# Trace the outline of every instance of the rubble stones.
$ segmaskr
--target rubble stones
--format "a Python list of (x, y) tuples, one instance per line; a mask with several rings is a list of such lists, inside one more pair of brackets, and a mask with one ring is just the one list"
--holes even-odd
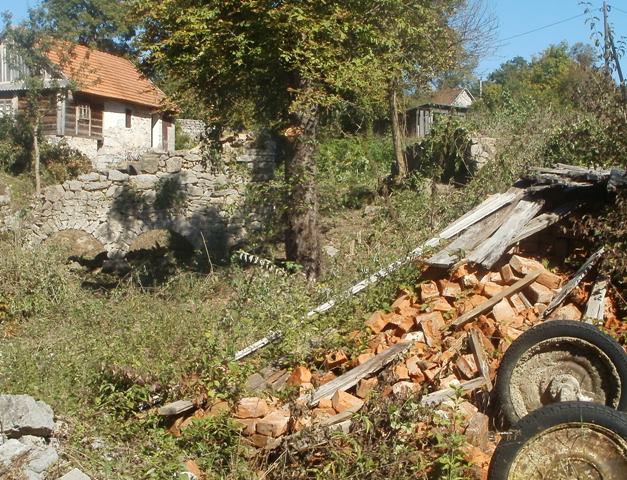
[[(3, 434), (0, 438), (0, 477), (9, 472), (18, 473), (19, 477), (31, 480), (42, 480), (46, 477), (47, 471), (58, 461), (59, 456), (55, 447), (56, 441), (47, 439), (53, 432), (54, 426), (52, 409), (45, 403), (38, 401), (27, 395), (0, 395), (0, 425), (3, 429)], [(3, 442), (4, 436), (13, 437)]]
[(332, 398), (332, 403), (333, 407), (337, 413), (341, 413), (347, 411), (356, 412), (363, 406), (364, 402), (363, 400), (348, 393), (347, 392), (337, 391)]
[(16, 438), (26, 435), (33, 435), (47, 437), (52, 435), (54, 428), (53, 412), (50, 406), (43, 402), (37, 401), (32, 397), (28, 395), (0, 395), (0, 424), (2, 425), (3, 433), (10, 438)]
[(258, 420), (256, 424), (256, 429), (257, 433), (275, 438), (277, 438), (287, 432), (289, 417), (278, 411), (273, 411), (264, 417)]
[(535, 260), (522, 257), (514, 254), (510, 260), (509, 265), (517, 272), (523, 275), (526, 275), (532, 272), (540, 270), (542, 271), (545, 270), (543, 265), (539, 262)]
[(551, 300), (554, 294), (549, 288), (536, 282), (535, 282), (527, 287), (527, 292), (532, 302), (537, 303), (548, 304)]
[(91, 478), (85, 474), (80, 470), (76, 468), (72, 469), (72, 470), (61, 477), (57, 480), (91, 480)]

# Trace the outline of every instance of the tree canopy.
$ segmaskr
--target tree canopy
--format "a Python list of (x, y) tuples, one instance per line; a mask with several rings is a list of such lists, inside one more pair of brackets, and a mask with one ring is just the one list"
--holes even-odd
[(555, 45), (551, 45), (540, 54), (529, 61), (519, 56), (504, 63), (488, 77), (488, 82), (485, 87), (486, 101), (493, 102), (504, 91), (515, 97), (529, 97), (562, 104), (576, 102), (576, 98), (583, 82), (590, 76), (594, 74), (597, 57), (591, 46), (579, 43), (570, 46), (565, 42)]
[(40, 6), (46, 26), (51, 33), (58, 37), (62, 37), (76, 43), (112, 53), (119, 54), (128, 53), (132, 51), (131, 41), (136, 33), (132, 12), (130, 0), (42, 0)]
[(232, 119), (252, 118), (269, 125), (285, 124), (291, 111), (314, 104), (324, 108), (349, 103), (373, 104), (383, 99), (390, 77), (426, 78), (450, 63), (454, 54), (452, 33), (447, 24), (447, 17), (460, 1), (391, 0), (381, 1), (271, 1), (257, 0), (231, 1), (167, 0), (156, 4), (148, 0), (139, 0), (140, 16), (146, 20), (143, 26), (143, 44), (151, 61), (188, 86), (202, 89), (204, 101), (216, 117), (223, 119), (229, 113)]
[(277, 131), (282, 130), (289, 139), (285, 167), (288, 186), (286, 244), (287, 258), (304, 264), (307, 275), (314, 278), (319, 272), (320, 248), (318, 238), (314, 151), (322, 112), (348, 105), (375, 108), (401, 87), (402, 82), (429, 78), (452, 62), (461, 48), (448, 22), (452, 14), (463, 2), (459, 0), (347, 0), (339, 1), (299, 0), (166, 0), (156, 3), (149, 0), (137, 0), (138, 16), (144, 19), (142, 27), (142, 45), (152, 65), (181, 85), (197, 92), (215, 121), (240, 126), (262, 125)]

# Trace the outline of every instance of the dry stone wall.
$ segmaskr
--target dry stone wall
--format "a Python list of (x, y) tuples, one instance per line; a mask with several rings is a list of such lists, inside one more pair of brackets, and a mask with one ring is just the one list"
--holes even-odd
[(69, 230), (86, 232), (102, 243), (110, 257), (124, 255), (133, 241), (143, 234), (153, 230), (166, 229), (180, 234), (198, 248), (209, 248), (213, 253), (223, 254), (246, 237), (247, 229), (259, 227), (259, 218), (244, 206), (245, 192), (249, 183), (264, 181), (273, 176), (277, 145), (269, 138), (256, 138), (248, 134), (238, 134), (223, 140), (223, 153), (217, 157), (206, 154), (200, 149), (150, 156), (149, 168), (142, 169), (142, 162), (135, 163), (131, 168), (96, 171), (44, 189), (41, 198), (31, 206), (27, 215), (22, 212), (4, 221), (4, 229), (20, 231), (31, 244), (41, 243), (58, 232)]
[(190, 119), (176, 119), (176, 128), (178, 128), (186, 135), (192, 140), (197, 142), (201, 141), (206, 133), (206, 129), (207, 127), (204, 121), (200, 120)]

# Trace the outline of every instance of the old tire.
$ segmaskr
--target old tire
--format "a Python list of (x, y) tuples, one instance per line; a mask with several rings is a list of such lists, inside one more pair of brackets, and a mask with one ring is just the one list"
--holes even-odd
[(540, 408), (522, 419), (516, 426), (510, 437), (501, 441), (493, 454), (488, 475), (488, 480), (538, 480), (542, 479), (563, 480), (578, 478), (593, 480), (623, 480), (627, 472), (627, 416), (623, 413), (602, 405), (585, 402), (561, 402)]
[(619, 344), (612, 338), (591, 325), (577, 321), (565, 320), (555, 320), (538, 325), (527, 331), (517, 338), (507, 350), (499, 367), (495, 389), (505, 419), (513, 425), (526, 415), (536, 409), (559, 400), (554, 395), (553, 383), (558, 376), (563, 377), (567, 374), (576, 379), (582, 393), (578, 399), (606, 405), (618, 410), (627, 411), (627, 355)]

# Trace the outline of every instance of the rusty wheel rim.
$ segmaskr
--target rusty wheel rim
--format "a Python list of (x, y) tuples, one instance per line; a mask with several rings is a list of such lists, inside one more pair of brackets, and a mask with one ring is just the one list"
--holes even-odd
[(616, 409), (620, 400), (621, 384), (617, 370), (610, 358), (596, 346), (582, 339), (569, 337), (557, 337), (540, 342), (529, 349), (519, 360), (512, 372), (510, 383), (510, 394), (514, 410), (520, 418), (545, 405), (560, 401), (560, 396), (555, 393), (556, 382), (560, 382), (574, 384), (576, 392), (571, 392), (571, 397), (562, 400), (583, 400), (606, 405)]
[(627, 469), (627, 442), (609, 429), (589, 423), (565, 423), (544, 431), (529, 440), (520, 450), (514, 459), (509, 471), (508, 480), (624, 480)]

